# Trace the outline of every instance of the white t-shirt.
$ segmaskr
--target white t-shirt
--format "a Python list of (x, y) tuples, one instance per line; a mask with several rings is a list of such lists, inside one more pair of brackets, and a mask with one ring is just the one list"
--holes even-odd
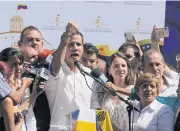
[[(78, 69), (74, 72), (70, 71), (70, 70), (66, 63), (64, 62), (58, 76), (56, 77), (52, 77), (54, 76), (50, 75), (48, 81), (47, 81), (45, 90), (49, 104), (51, 117), (50, 127), (50, 131), (64, 131), (69, 130), (68, 127), (70, 123), (69, 122), (68, 114), (73, 111), (77, 109), (90, 109), (90, 101), (92, 92), (88, 87), (86, 83), (85, 79)], [(86, 76), (87, 82), (90, 88), (92, 88), (94, 84), (94, 80), (88, 76)], [(82, 66), (82, 68), (87, 72), (92, 71), (88, 68)]]
[[(152, 103), (141, 110), (141, 113), (134, 111), (134, 114), (133, 131), (173, 131), (174, 125), (175, 123), (174, 118), (174, 114), (171, 108), (165, 105), (160, 103), (156, 100), (155, 99)], [(121, 131), (128, 131), (129, 129), (129, 122), (128, 115), (127, 112), (123, 119), (121, 123)], [(140, 102), (136, 102), (135, 107), (140, 110)], [(132, 117), (133, 115), (133, 111), (131, 115)], [(133, 117), (130, 118), (133, 119)]]

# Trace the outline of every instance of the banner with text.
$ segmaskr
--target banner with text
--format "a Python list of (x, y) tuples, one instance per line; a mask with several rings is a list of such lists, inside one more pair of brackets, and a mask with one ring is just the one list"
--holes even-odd
[(123, 43), (125, 41), (124, 36), (124, 32), (132, 32), (141, 45), (148, 44), (153, 25), (164, 27), (165, 13), (165, 1), (99, 1), (69, 1), (39, 2), (35, 1), (29, 2), (15, 2), (0, 2), (0, 11), (4, 13), (0, 13), (1, 22), (0, 27), (0, 50), (10, 46), (17, 47), (17, 42), (19, 39), (20, 33), (25, 26), (31, 25), (35, 26), (40, 29), (42, 33), (45, 40), (45, 48), (53, 49), (57, 48), (60, 42), (60, 37), (65, 30), (68, 21), (75, 20), (77, 23), (80, 30), (84, 36), (85, 42), (90, 42), (94, 44), (99, 48), (102, 55), (109, 55), (120, 47)]

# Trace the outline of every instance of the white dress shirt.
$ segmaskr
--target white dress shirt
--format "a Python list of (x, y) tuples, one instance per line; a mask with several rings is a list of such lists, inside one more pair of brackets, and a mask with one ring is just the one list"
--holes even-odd
[[(174, 125), (175, 124), (174, 119), (174, 114), (171, 108), (165, 105), (160, 103), (156, 100), (155, 99), (152, 103), (141, 110), (141, 113), (137, 112), (137, 111), (133, 111), (131, 117), (132, 115), (133, 117), (133, 112), (134, 112), (134, 118), (133, 127), (134, 125), (133, 131), (173, 131)], [(121, 127), (121, 131), (129, 131), (128, 115), (127, 112), (123, 119), (123, 121)], [(140, 102), (135, 101), (135, 107), (140, 110)]]
[(163, 88), (160, 92), (159, 96), (168, 97), (176, 97), (177, 95), (176, 90), (177, 92), (178, 87), (178, 83), (179, 81), (175, 79), (173, 79), (163, 76), (164, 84)]
[[(78, 69), (75, 73), (71, 71), (70, 70), (66, 63), (64, 62), (58, 76), (56, 77), (52, 77), (54, 76), (50, 75), (48, 81), (47, 81), (45, 90), (49, 104), (51, 117), (50, 126), (50, 130), (48, 131), (64, 131), (68, 130), (69, 131), (68, 127), (70, 123), (69, 124), (69, 119), (68, 114), (73, 111), (77, 109), (90, 109), (90, 100), (92, 91), (89, 89), (86, 83), (85, 79)], [(87, 82), (90, 88), (92, 88), (94, 81), (93, 79), (87, 76), (86, 75)], [(83, 68), (86, 72), (92, 71), (88, 68), (82, 66)]]

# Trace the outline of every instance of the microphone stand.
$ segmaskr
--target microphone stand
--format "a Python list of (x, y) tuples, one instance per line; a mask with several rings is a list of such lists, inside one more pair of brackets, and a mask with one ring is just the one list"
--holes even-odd
[(105, 89), (109, 90), (112, 95), (115, 96), (116, 96), (122, 101), (128, 105), (126, 109), (128, 113), (129, 123), (129, 131), (131, 131), (131, 113), (133, 109), (138, 112), (140, 113), (140, 111), (135, 107), (134, 107), (132, 103), (127, 100), (126, 100), (117, 94), (115, 90), (111, 89), (106, 86), (104, 86), (106, 85), (101, 82), (100, 81), (100, 80), (92, 76), (92, 75), (85, 71), (81, 68), (80, 71), (84, 77), (85, 75), (85, 74), (89, 76), (95, 80), (97, 82), (102, 85)]

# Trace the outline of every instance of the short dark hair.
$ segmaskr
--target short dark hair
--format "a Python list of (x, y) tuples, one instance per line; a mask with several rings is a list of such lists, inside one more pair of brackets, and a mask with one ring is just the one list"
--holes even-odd
[(105, 55), (98, 54), (98, 58), (106, 62), (109, 58), (109, 56), (105, 56)]
[[(77, 29), (76, 34), (73, 35), (80, 35), (82, 39), (82, 43), (84, 43), (84, 39), (83, 34), (79, 31)], [(61, 40), (65, 37), (66, 33), (65, 31), (61, 36)]]
[(96, 54), (97, 58), (98, 56), (98, 50), (95, 45), (94, 45), (91, 43), (84, 43), (83, 48), (84, 46), (84, 52), (86, 52), (88, 54)]
[(83, 45), (84, 43), (84, 39), (83, 34), (79, 31), (77, 31), (76, 34), (81, 36), (82, 40)]
[(127, 48), (133, 48), (134, 52), (134, 56), (136, 57), (140, 57), (140, 50), (137, 45), (133, 44), (125, 43), (123, 45), (119, 47), (118, 51), (124, 53)]
[(21, 52), (18, 50), (14, 48), (10, 47), (7, 48), (5, 48), (5, 49), (1, 51), (0, 56), (0, 61), (2, 61), (7, 62), (10, 58), (10, 57), (14, 56), (12, 57), (16, 57), (21, 61), (19, 62), (23, 64), (24, 60), (24, 58)]
[(41, 34), (40, 30), (34, 26), (30, 25), (30, 26), (25, 27), (22, 31), (20, 35), (20, 41), (23, 41), (23, 39), (25, 35), (26, 32), (29, 31), (35, 30), (39, 32)]

